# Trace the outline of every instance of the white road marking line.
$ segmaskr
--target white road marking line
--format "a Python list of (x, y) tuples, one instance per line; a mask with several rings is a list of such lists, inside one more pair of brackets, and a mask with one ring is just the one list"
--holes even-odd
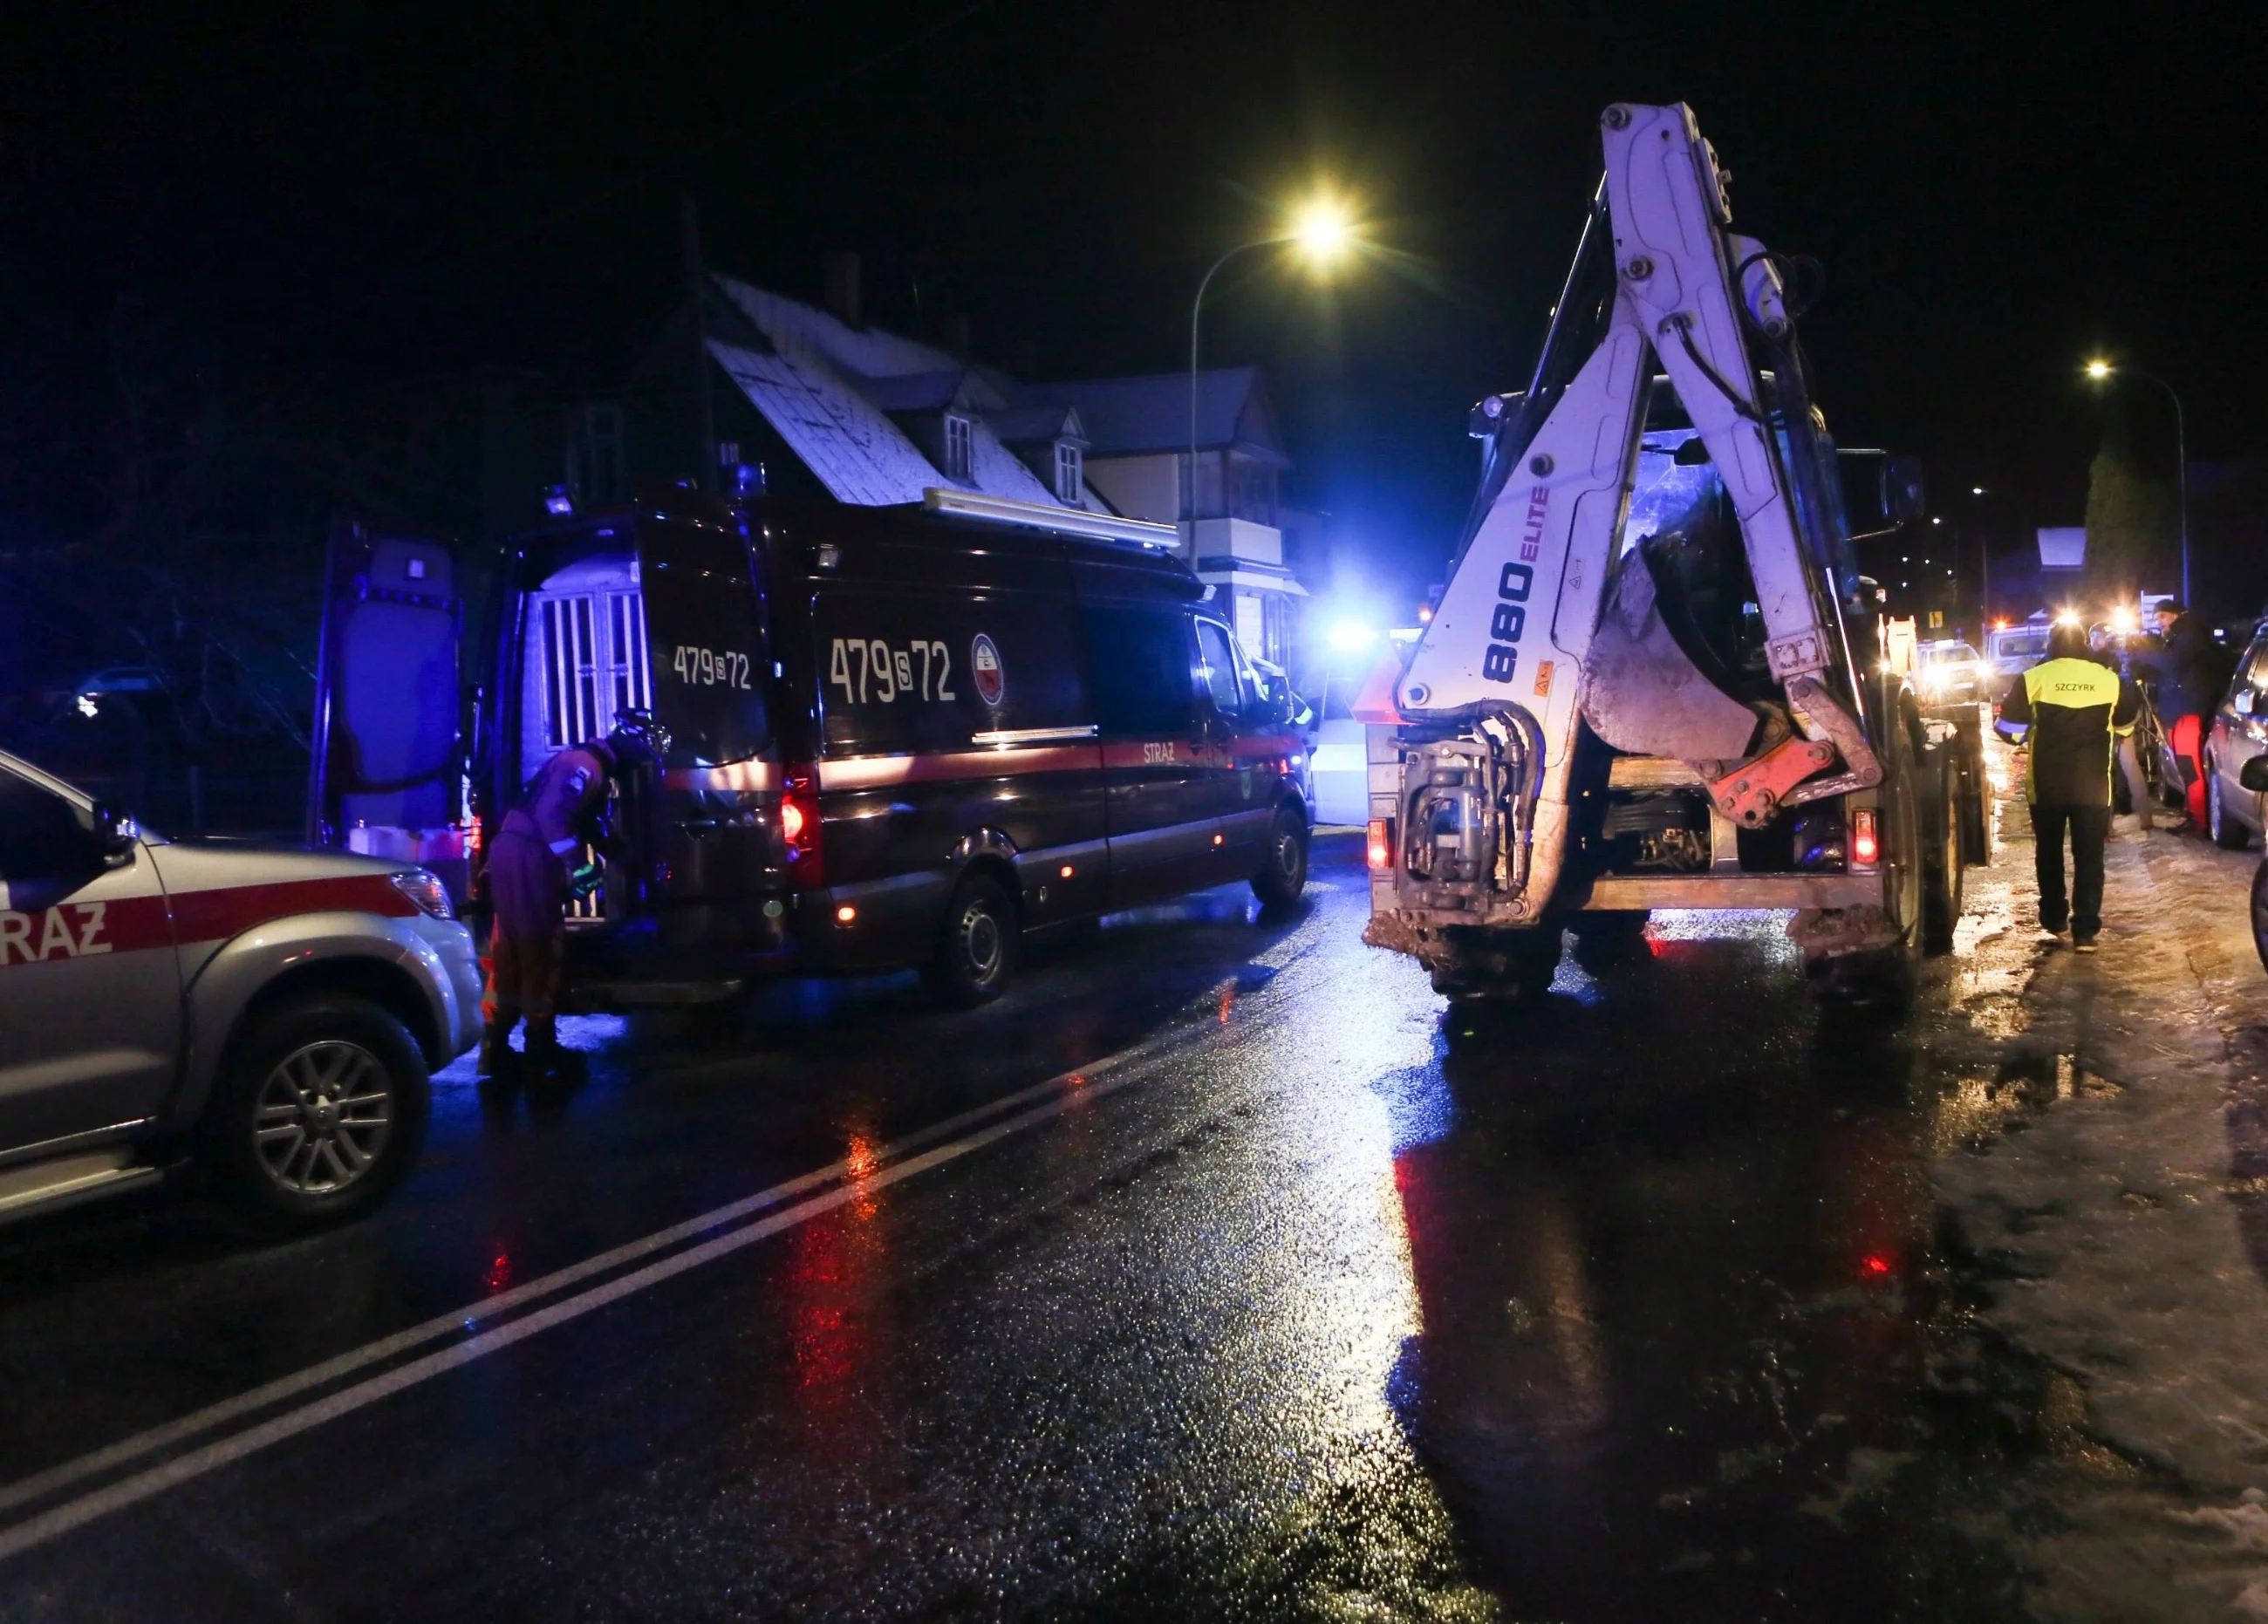
[[(1135, 1080), (1131, 1074), (1066, 1091), (1051, 1101), (668, 1257), (459, 1343), (401, 1365), (59, 1506), (0, 1532), (0, 1562), (56, 1537), (562, 1324), (827, 1213), (867, 1194), (931, 1170), (1065, 1113), (1075, 1103), (1112, 1092)], [(1098, 1068), (1082, 1068), (1051, 1082), (1091, 1076)]]
[[(846, 1157), (453, 1312), (441, 1315), (0, 1488), (0, 1514), (246, 1415), (548, 1297), (592, 1277), (847, 1176), (850, 1169)], [(1063, 1087), (1074, 1077), (1095, 1077), (1148, 1052), (1140, 1046), (1053, 1077), (892, 1141), (873, 1153), (876, 1164), (888, 1164), (912, 1150)]]

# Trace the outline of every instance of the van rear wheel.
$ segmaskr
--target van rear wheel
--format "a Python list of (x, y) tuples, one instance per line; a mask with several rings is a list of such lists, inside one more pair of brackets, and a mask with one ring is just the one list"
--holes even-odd
[(1270, 828), (1265, 865), (1250, 879), (1253, 892), (1265, 908), (1288, 908), (1298, 901), (1305, 887), (1308, 861), (1308, 834), (1304, 821), (1287, 808), (1278, 808)]
[(934, 995), (954, 1006), (971, 1007), (998, 996), (1012, 976), (1019, 932), (1014, 907), (999, 882), (984, 874), (974, 874), (964, 879), (954, 894), (937, 952), (924, 969), (924, 978)]

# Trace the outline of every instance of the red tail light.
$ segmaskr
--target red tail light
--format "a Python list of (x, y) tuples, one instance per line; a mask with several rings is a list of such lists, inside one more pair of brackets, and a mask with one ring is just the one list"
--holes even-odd
[(1373, 872), (1382, 872), (1390, 869), (1393, 860), (1393, 845), (1391, 820), (1383, 819), (1373, 819), (1368, 823), (1366, 850), (1367, 867)]
[(1875, 809), (1853, 809), (1852, 819), (1851, 862), (1853, 867), (1873, 867), (1878, 863), (1880, 852), (1877, 826), (1877, 813)]
[(780, 808), (780, 832), (791, 884), (799, 888), (814, 888), (825, 884), (821, 820), (815, 768), (805, 766), (789, 768), (784, 778), (784, 792)]

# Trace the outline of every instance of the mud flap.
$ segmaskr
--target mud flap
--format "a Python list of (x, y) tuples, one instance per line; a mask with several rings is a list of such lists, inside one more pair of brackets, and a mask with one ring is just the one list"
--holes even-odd
[(1679, 646), (1659, 613), (1656, 582), (1642, 549), (1625, 556), (1584, 659), (1582, 670), (1582, 711), (1594, 731), (1615, 748), (1627, 753), (1684, 760), (1737, 761), (1745, 757), (1760, 725), (1758, 714), (1719, 689)]
[(1809, 957), (1827, 958), (1894, 946), (1901, 938), (1901, 934), (1885, 910), (1877, 905), (1865, 904), (1842, 908), (1808, 908), (1798, 910), (1788, 922), (1786, 933)]

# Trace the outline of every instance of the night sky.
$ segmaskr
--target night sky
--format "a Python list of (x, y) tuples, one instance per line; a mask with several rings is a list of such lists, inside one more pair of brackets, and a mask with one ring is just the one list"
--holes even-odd
[[(2028, 523), (2078, 522), (2102, 407), (2075, 370), (2097, 348), (2176, 383), (2188, 403), (2193, 459), (2250, 452), (2264, 346), (2256, 218), (2268, 190), (2258, 119), (2262, 26), (2245, 8), (2135, 7), (2115, 26), (2066, 8), (1949, 7), (1938, 18), (1880, 7), (1076, 4), (508, 5), (59, 6), (13, 16), (0, 77), (0, 317), (12, 325), (92, 323), (124, 291), (173, 311), (222, 348), (335, 387), (488, 360), (607, 371), (678, 291), (678, 198), (696, 197), (713, 266), (812, 298), (823, 250), (859, 250), (873, 319), (934, 335), (947, 313), (968, 314), (980, 357), (1058, 376), (1183, 365), (1189, 292), (1212, 254), (1271, 228), (1278, 204), (1325, 182), (1354, 199), (1379, 249), (1326, 290), (1263, 252), (1224, 275), (1208, 307), (1208, 362), (1265, 362), (1300, 467), (1293, 494), (1326, 509), (1396, 584), (1436, 578), (1476, 470), (1464, 413), (1478, 393), (1522, 385), (1599, 165), (1595, 116), (1609, 99), (1689, 100), (1732, 172), (1738, 226), (1827, 265), (1827, 296), (1806, 328), (1837, 437), (1923, 454), (1941, 508), (1986, 484)], [(2137, 452), (2171, 462), (2162, 405), (2137, 390), (2128, 402)]]

